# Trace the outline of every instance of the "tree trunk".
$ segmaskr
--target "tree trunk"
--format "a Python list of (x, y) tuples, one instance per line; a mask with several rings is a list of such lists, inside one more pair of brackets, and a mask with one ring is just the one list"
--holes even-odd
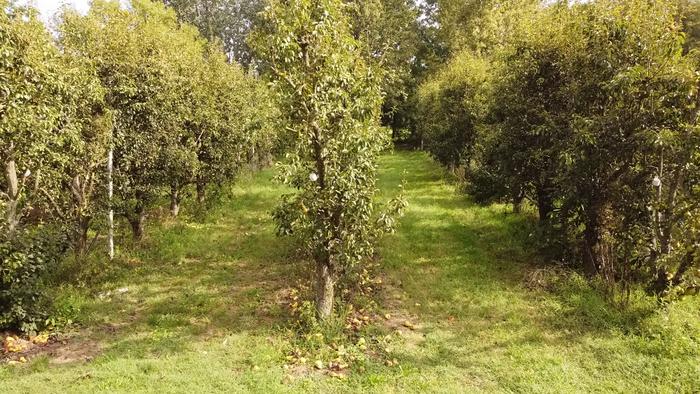
[(10, 199), (6, 205), (6, 218), (8, 225), (8, 234), (11, 235), (15, 233), (19, 224), (18, 205), (18, 201)]
[(198, 204), (202, 205), (205, 203), (206, 191), (206, 183), (203, 179), (199, 178), (198, 177), (196, 184), (196, 188), (197, 200)]
[(524, 194), (521, 190), (518, 194), (513, 197), (513, 212), (517, 214), (521, 213), (524, 199)]
[(6, 206), (6, 219), (8, 226), (8, 235), (12, 236), (19, 225), (19, 211), (18, 207), (19, 193), (19, 182), (17, 177), (15, 161), (13, 159), (9, 159), (6, 163), (5, 170), (5, 174), (8, 186), (7, 192), (8, 200)]
[(88, 234), (91, 218), (87, 216), (79, 216), (77, 223), (77, 231), (75, 243), (75, 253), (77, 257), (83, 257), (87, 251), (88, 241)]
[(132, 229), (132, 233), (134, 240), (139, 241), (143, 238), (146, 216), (144, 207), (142, 203), (138, 202), (136, 207), (133, 213), (127, 218), (130, 224)]
[(179, 213), (180, 205), (180, 199), (179, 190), (177, 185), (176, 183), (172, 185), (171, 184), (170, 205), (170, 211), (172, 216), (174, 217), (178, 217)]
[(540, 226), (546, 225), (553, 210), (553, 203), (552, 199), (550, 195), (547, 191), (543, 189), (539, 189), (537, 193), (537, 204), (538, 208), (539, 222)]
[(649, 285), (647, 289), (648, 291), (658, 297), (662, 296), (674, 286), (681, 284), (687, 271), (691, 269), (695, 260), (695, 250), (691, 250), (686, 253), (681, 260), (675, 274), (671, 275), (667, 269), (662, 266), (657, 268), (654, 279)]
[(606, 239), (606, 236), (609, 229), (606, 216), (607, 212), (603, 204), (591, 204), (591, 209), (588, 216), (584, 232), (584, 269), (587, 276), (591, 277), (600, 273), (607, 273), (612, 265), (612, 261), (608, 261), (612, 258), (611, 252), (611, 248)]
[(322, 320), (324, 320), (332, 314), (334, 297), (334, 280), (330, 268), (326, 262), (317, 263), (316, 278), (316, 308), (318, 317)]

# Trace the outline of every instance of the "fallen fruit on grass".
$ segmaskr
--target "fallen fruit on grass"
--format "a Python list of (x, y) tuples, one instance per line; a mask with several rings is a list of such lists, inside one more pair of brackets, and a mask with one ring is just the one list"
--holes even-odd
[(405, 321), (403, 324), (403, 326), (412, 330), (415, 330), (416, 328), (414, 324), (409, 321)]
[(329, 376), (339, 379), (346, 379), (347, 377), (346, 375), (338, 372), (331, 371), (330, 373), (329, 371)]
[(49, 338), (49, 337), (48, 333), (43, 333), (41, 334), (36, 336), (32, 338), (32, 342), (35, 344), (39, 345), (43, 345), (47, 343)]
[(8, 336), (3, 342), (3, 348), (5, 352), (14, 353), (21, 352), (27, 349), (31, 343), (30, 342), (16, 337)]
[(399, 364), (398, 360), (394, 358), (395, 359), (390, 360), (386, 360), (385, 364), (390, 367), (398, 366)]
[(324, 365), (323, 361), (319, 360), (316, 360), (315, 365), (316, 368), (319, 369), (323, 369), (324, 367)]

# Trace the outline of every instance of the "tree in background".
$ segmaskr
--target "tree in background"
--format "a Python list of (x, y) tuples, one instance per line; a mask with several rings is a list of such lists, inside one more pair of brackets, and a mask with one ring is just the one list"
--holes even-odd
[(682, 25), (682, 29), (686, 36), (685, 43), (685, 47), (686, 51), (700, 48), (700, 1), (696, 0), (679, 0), (679, 15)]
[(446, 56), (453, 55), (462, 50), (468, 49), (478, 54), (483, 54), (491, 52), (513, 35), (514, 28), (523, 19), (536, 12), (542, 8), (542, 0), (507, 0), (503, 1), (491, 0), (426, 0), (426, 15), (434, 26), (435, 36), (435, 45), (442, 47), (439, 51)]
[[(390, 229), (394, 221), (386, 213), (376, 217), (373, 201), (375, 191), (376, 159), (388, 141), (388, 133), (378, 125), (381, 100), (381, 74), (364, 60), (362, 44), (353, 37), (345, 6), (341, 0), (295, 0), (291, 1), (272, 1), (263, 15), (263, 22), (253, 35), (252, 42), (274, 84), (289, 131), (293, 134), (296, 145), (281, 168), (280, 179), (298, 189), (297, 193), (284, 196), (283, 201), (274, 214), (280, 234), (295, 235), (304, 243), (304, 249), (315, 260), (316, 308), (319, 318), (326, 319), (332, 314), (336, 282), (374, 254), (374, 241), (381, 231)], [(391, 207), (398, 211), (403, 204), (396, 200)]]
[(197, 27), (204, 36), (212, 42), (216, 37), (221, 41), (230, 62), (235, 61), (246, 67), (253, 61), (252, 54), (247, 44), (246, 39), (256, 20), (258, 12), (262, 10), (265, 1), (259, 0), (162, 0), (165, 4), (175, 9), (180, 19)]
[[(498, 163), (498, 170), (486, 171), (498, 174), (498, 178), (507, 179), (508, 193), (505, 197), (514, 202), (516, 211), (524, 199), (533, 202), (537, 208), (541, 225), (545, 225), (554, 211), (557, 200), (561, 142), (568, 137), (572, 98), (566, 89), (569, 79), (575, 77), (568, 73), (567, 62), (573, 52), (582, 49), (579, 45), (583, 40), (577, 36), (578, 29), (567, 16), (565, 8), (553, 7), (532, 18), (520, 21), (516, 34), (495, 54), (493, 62), (502, 66), (495, 68), (498, 75), (494, 79), (492, 110), (490, 121), (496, 131), (489, 143), (487, 154)], [(483, 178), (477, 187), (486, 186)]]
[(211, 185), (223, 186), (227, 182), (233, 181), (244, 164), (257, 163), (274, 149), (276, 144), (272, 118), (277, 116), (268, 93), (261, 82), (245, 74), (238, 64), (228, 64), (219, 45), (211, 43), (205, 55), (203, 67), (196, 71), (196, 85), (192, 88), (195, 93), (189, 102), (193, 109), (192, 118), (187, 121), (186, 126), (193, 139), (198, 162), (196, 173), (191, 183), (195, 184), (198, 204), (204, 203), (206, 190)]
[(108, 150), (111, 142), (112, 122), (112, 114), (105, 101), (105, 91), (97, 75), (97, 70), (92, 62), (78, 54), (61, 47), (62, 51), (61, 58), (64, 70), (63, 77), (66, 82), (66, 89), (71, 93), (65, 96), (64, 105), (68, 114), (63, 118), (63, 127), (71, 129), (76, 137), (66, 149), (71, 158), (63, 173), (63, 189), (70, 189), (70, 206), (64, 219), (75, 222), (71, 237), (74, 241), (74, 251), (78, 257), (83, 257), (88, 250), (88, 234), (94, 217), (106, 211), (107, 205), (105, 188), (101, 186), (105, 183), (104, 168)]
[(384, 93), (382, 105), (382, 123), (391, 128), (395, 139), (412, 127), (413, 98), (417, 85), (416, 64), (418, 51), (421, 45), (419, 23), (419, 10), (412, 0), (351, 0), (347, 2), (353, 36), (364, 44), (364, 54), (367, 61), (384, 70), (381, 86)]
[(466, 51), (456, 57), (446, 66), (422, 84), (418, 93), (418, 118), (417, 129), (421, 138), (425, 143), (425, 148), (442, 164), (450, 168), (453, 172), (460, 167), (468, 166), (471, 159), (479, 127), (487, 111), (488, 87), (490, 76), (488, 70), (489, 64), (485, 59), (475, 56), (470, 52)]

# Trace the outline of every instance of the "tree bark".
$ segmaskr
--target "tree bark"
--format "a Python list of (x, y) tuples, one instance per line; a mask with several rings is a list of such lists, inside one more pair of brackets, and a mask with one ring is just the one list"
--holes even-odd
[(6, 219), (8, 226), (8, 234), (12, 236), (19, 225), (19, 210), (18, 203), (20, 191), (19, 188), (19, 183), (16, 170), (16, 165), (14, 159), (9, 159), (5, 164), (5, 174), (8, 186), (7, 193), (8, 200), (6, 208)]
[(606, 215), (608, 213), (603, 204), (597, 204), (593, 203), (591, 207), (587, 220), (584, 232), (584, 271), (587, 276), (592, 277), (597, 274), (607, 272), (613, 261), (608, 261), (611, 257), (611, 249), (606, 239), (608, 228)]
[(91, 217), (82, 215), (78, 217), (77, 226), (77, 233), (75, 243), (75, 252), (77, 257), (83, 257), (87, 251), (88, 241), (88, 235), (91, 219)]
[(134, 240), (138, 241), (142, 240), (143, 237), (146, 218), (145, 209), (142, 203), (139, 201), (136, 206), (132, 214), (127, 217), (132, 229), (132, 233)]
[(538, 189), (537, 194), (537, 204), (538, 208), (539, 222), (540, 226), (546, 225), (553, 210), (553, 202), (550, 194), (547, 190), (543, 189)]
[(199, 205), (203, 205), (205, 203), (206, 195), (206, 183), (203, 179), (199, 178), (198, 178), (196, 182), (196, 187), (197, 201)]
[(180, 200), (179, 189), (176, 182), (175, 184), (171, 185), (170, 204), (170, 211), (172, 216), (174, 217), (178, 217), (179, 213), (180, 205)]
[(324, 320), (332, 315), (334, 296), (334, 280), (330, 269), (327, 263), (323, 262), (317, 263), (316, 278), (316, 308), (318, 317), (322, 320)]
[[(593, 277), (597, 273), (599, 268), (597, 252), (600, 240), (598, 213), (596, 212), (589, 212), (584, 231), (584, 254), (583, 258), (585, 274), (589, 277)], [(591, 207), (591, 211), (596, 208)]]
[(520, 190), (513, 198), (513, 212), (517, 214), (521, 213), (524, 199), (524, 193)]
[(647, 290), (658, 297), (662, 296), (674, 286), (681, 284), (687, 271), (692, 267), (695, 260), (695, 250), (691, 250), (684, 255), (675, 273), (672, 276), (665, 267), (658, 267), (656, 271), (654, 279), (650, 284)]

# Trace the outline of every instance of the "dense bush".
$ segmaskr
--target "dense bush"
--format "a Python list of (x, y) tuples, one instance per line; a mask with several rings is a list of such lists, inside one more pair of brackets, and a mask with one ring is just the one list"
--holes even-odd
[(47, 276), (59, 264), (68, 245), (68, 241), (63, 230), (55, 227), (43, 227), (19, 230), (9, 237), (6, 228), (0, 227), (0, 255), (3, 259), (0, 268), (0, 327), (19, 329), (24, 332), (34, 332), (43, 326), (49, 316), (50, 308), (49, 301), (44, 298), (44, 283)]

